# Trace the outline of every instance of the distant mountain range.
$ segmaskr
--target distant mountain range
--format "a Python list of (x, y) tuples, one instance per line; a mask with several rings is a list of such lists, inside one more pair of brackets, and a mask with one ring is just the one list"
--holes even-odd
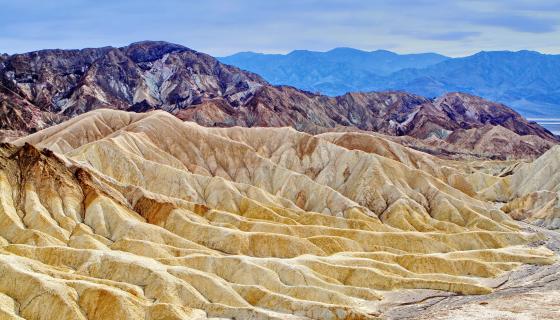
[(274, 54), (265, 54), (249, 52), (242, 52), (228, 57), (218, 58), (221, 62), (237, 66), (243, 69), (257, 73), (273, 84), (291, 85), (301, 89), (333, 96), (355, 91), (371, 91), (372, 81), (379, 82), (382, 78), (400, 70), (411, 68), (423, 68), (450, 59), (447, 57), (432, 53), (420, 54), (400, 55), (389, 51), (381, 50), (369, 52), (348, 48), (339, 48), (326, 52), (317, 52), (302, 50), (296, 50), (286, 55)]
[(465, 92), (510, 105), (519, 112), (528, 117), (560, 117), (560, 55), (549, 55), (531, 51), (520, 51), (516, 52), (504, 51), (482, 52), (462, 58), (452, 58), (433, 53), (411, 54), (400, 55), (389, 51), (380, 50), (368, 52), (347, 48), (338, 48), (325, 52), (318, 52), (298, 50), (285, 55), (244, 52), (225, 57), (218, 58), (221, 62), (260, 74), (270, 83), (280, 85), (291, 85), (304, 90), (330, 95), (339, 95), (353, 91), (402, 90), (428, 97), (435, 97), (450, 92)]

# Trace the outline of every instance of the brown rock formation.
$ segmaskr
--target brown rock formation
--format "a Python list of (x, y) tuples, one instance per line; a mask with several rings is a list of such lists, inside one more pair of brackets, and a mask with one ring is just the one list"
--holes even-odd
[(467, 150), (482, 155), (487, 155), (490, 157), (497, 155), (503, 155), (501, 159), (536, 158), (544, 153), (556, 143), (542, 139), (534, 135), (520, 135), (500, 125), (486, 125), (483, 127), (464, 130), (462, 129), (456, 130), (447, 137), (445, 141), (457, 150)]

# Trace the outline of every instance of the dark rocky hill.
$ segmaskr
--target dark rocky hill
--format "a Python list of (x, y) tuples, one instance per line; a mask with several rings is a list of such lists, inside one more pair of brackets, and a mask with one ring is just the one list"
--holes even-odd
[(499, 125), (521, 136), (532, 135), (551, 142), (556, 142), (556, 137), (535, 123), (529, 122), (507, 106), (466, 94), (456, 93), (446, 94), (433, 100), (418, 95), (395, 91), (363, 93), (351, 93), (335, 97), (319, 95), (286, 86), (273, 86), (257, 75), (222, 63), (210, 56), (175, 44), (145, 41), (120, 48), (109, 47), (78, 50), (45, 50), (2, 57), (0, 64), (0, 130), (31, 132), (94, 109), (105, 108), (142, 112), (158, 109), (167, 111), (184, 120), (191, 120), (207, 126), (291, 126), (301, 131), (322, 132), (341, 126), (398, 136), (407, 135), (422, 139), (434, 136), (444, 138), (457, 129), (466, 130), (491, 125)]

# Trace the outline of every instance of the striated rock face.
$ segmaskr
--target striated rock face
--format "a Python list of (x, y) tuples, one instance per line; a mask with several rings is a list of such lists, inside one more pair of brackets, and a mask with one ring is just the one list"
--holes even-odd
[(551, 141), (556, 141), (550, 138), (551, 134), (536, 123), (527, 121), (514, 111), (502, 104), (496, 103), (471, 95), (459, 93), (450, 93), (435, 100), (434, 104), (436, 108), (442, 110), (453, 120), (459, 124), (462, 129), (477, 128), (480, 124), (496, 126), (499, 125), (519, 135), (535, 135)]
[[(500, 178), (467, 169), (375, 136), (344, 133), (331, 133), (315, 136), (285, 128), (206, 128), (159, 111), (140, 114), (101, 109), (77, 117), (0, 147), (0, 313), (7, 318), (44, 319), (200, 319), (212, 318), (259, 319), (374, 319), (379, 315), (378, 302), (391, 290), (420, 288), (441, 290), (464, 294), (483, 294), (493, 291), (490, 279), (526, 263), (547, 264), (554, 262), (553, 254), (546, 248), (524, 246), (542, 237), (521, 231), (511, 219), (491, 203), (473, 198), (476, 193), (497, 183)], [(363, 139), (378, 139), (377, 147), (369, 149)]]
[(0, 68), (2, 84), (43, 110), (72, 116), (102, 107), (137, 110), (156, 108), (168, 110), (182, 109), (205, 100), (217, 97), (234, 100), (239, 102), (257, 86), (265, 83), (260, 77), (233, 67), (220, 64), (214, 58), (178, 45), (161, 42), (140, 42), (121, 48), (110, 47), (93, 49), (73, 50), (46, 50), (10, 56), (2, 64)]
[(503, 206), (502, 210), (508, 213), (517, 220), (526, 220), (536, 225), (551, 229), (560, 229), (560, 147), (555, 146), (533, 162), (522, 164), (512, 170), (512, 174), (502, 179), (488, 188), (481, 191), (481, 198), (495, 201), (508, 202)]
[[(558, 142), (557, 138), (537, 124), (528, 122), (508, 107), (465, 94), (455, 93), (445, 95), (434, 100), (401, 92), (348, 93), (334, 98), (310, 93), (285, 86), (272, 86), (257, 75), (221, 63), (209, 56), (175, 44), (145, 41), (120, 48), (111, 47), (79, 50), (46, 50), (3, 57), (0, 63), (0, 99), (2, 106), (0, 130), (20, 130), (32, 132), (91, 110), (106, 108), (143, 112), (159, 109), (167, 111), (182, 119), (196, 122), (202, 125), (223, 127), (242, 126), (246, 127), (261, 126), (272, 127), (289, 126), (308, 133), (318, 133), (344, 127), (376, 132), (396, 136), (406, 135), (422, 139), (434, 136), (444, 139), (453, 131), (501, 125), (519, 136), (536, 136), (530, 139), (542, 146)], [(490, 150), (492, 156), (505, 157), (505, 149)], [(540, 148), (531, 148), (522, 157), (531, 157)]]
[(465, 150), (490, 157), (498, 155), (504, 155), (500, 158), (508, 159), (531, 158), (536, 158), (544, 153), (556, 144), (533, 135), (520, 135), (499, 125), (494, 126), (490, 125), (486, 125), (483, 127), (470, 129), (466, 130), (460, 129), (453, 132), (444, 140), (458, 152), (461, 150)]
[(34, 132), (65, 120), (67, 117), (51, 112), (45, 111), (29, 102), (24, 98), (20, 96), (16, 93), (0, 85), (0, 130), (8, 132), (8, 131), (25, 133)]

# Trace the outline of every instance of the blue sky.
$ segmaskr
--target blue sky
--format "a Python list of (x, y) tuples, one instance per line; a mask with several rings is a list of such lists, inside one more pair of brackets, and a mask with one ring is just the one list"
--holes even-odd
[(0, 52), (15, 53), (47, 48), (77, 48), (107, 46), (122, 46), (139, 40), (162, 40), (178, 43), (217, 56), (246, 51), (285, 53), (295, 49), (304, 49), (325, 51), (335, 47), (352, 47), (366, 50), (385, 49), (403, 53), (416, 52), (437, 52), (453, 56), (463, 56), (482, 50), (517, 50), (526, 49), (549, 53), (560, 53), (560, 0), (514, 0), (492, 1), (464, 0), (391, 0), (384, 1), (368, 0), (205, 0), (199, 1), (157, 0), (112, 0), (0, 0)]

